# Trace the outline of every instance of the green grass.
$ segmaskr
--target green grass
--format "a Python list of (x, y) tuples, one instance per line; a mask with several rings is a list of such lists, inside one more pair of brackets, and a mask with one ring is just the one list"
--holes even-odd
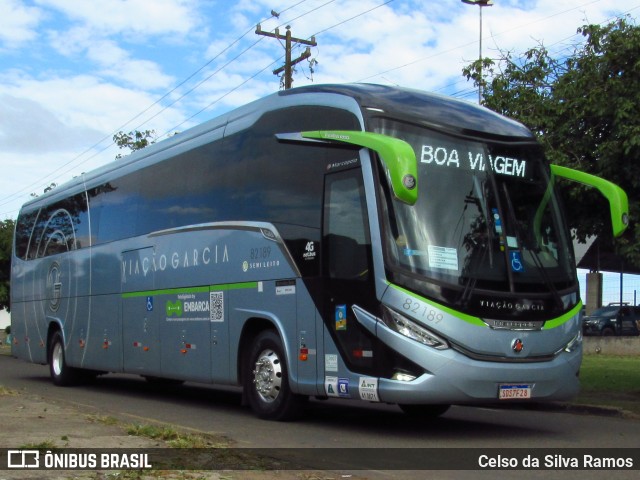
[(574, 399), (573, 403), (601, 406), (610, 406), (623, 409), (636, 415), (640, 415), (640, 357), (603, 355), (584, 355), (580, 373), (581, 393)]
[(37, 443), (29, 443), (23, 444), (18, 447), (20, 449), (47, 450), (58, 448), (58, 445), (52, 440), (47, 440)]
[(140, 436), (155, 440), (160, 440), (164, 442), (169, 446), (173, 448), (222, 448), (228, 446), (229, 442), (224, 439), (204, 434), (190, 434), (180, 433), (166, 426), (151, 425), (132, 424), (124, 427), (128, 435)]

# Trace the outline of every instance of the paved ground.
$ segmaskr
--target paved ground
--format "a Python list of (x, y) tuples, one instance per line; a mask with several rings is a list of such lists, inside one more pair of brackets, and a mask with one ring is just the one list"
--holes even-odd
[[(158, 448), (172, 448), (165, 440), (154, 440), (138, 435), (127, 434), (127, 426), (131, 424), (131, 420), (103, 416), (92, 407), (69, 403), (52, 401), (25, 391), (10, 390), (0, 385), (0, 449), (67, 448), (94, 448), (98, 449), (123, 448), (137, 449)], [(36, 479), (150, 479), (155, 478), (172, 479), (271, 480), (275, 478), (289, 480), (325, 480), (374, 478), (369, 475), (344, 475), (339, 472), (328, 472), (285, 470), (239, 471), (198, 472), (192, 471), (183, 472), (173, 471), (138, 472), (48, 471), (0, 470), (0, 480), (32, 478)], [(625, 415), (614, 410), (567, 404), (556, 404), (546, 408), (570, 410), (593, 414)], [(233, 447), (233, 441), (226, 438), (209, 436), (201, 439), (206, 446)], [(8, 346), (0, 346), (0, 354), (8, 354)], [(2, 457), (1, 464), (5, 465), (6, 459)], [(185, 435), (192, 433), (182, 430)]]
[[(94, 448), (102, 450), (113, 448), (145, 449), (150, 448), (171, 448), (166, 441), (149, 439), (142, 436), (127, 434), (127, 423), (114, 418), (101, 416), (88, 407), (52, 402), (41, 397), (0, 387), (0, 423), (1, 427), (0, 448), (23, 449), (64, 447), (69, 448)], [(335, 474), (329, 472), (272, 470), (264, 471), (231, 471), (213, 472), (191, 471), (184, 472), (172, 471), (138, 472), (50, 471), (0, 470), (0, 480), (19, 479), (152, 479), (207, 479), (234, 480), (238, 479), (263, 480), (283, 479), (288, 480), (335, 480), (345, 478), (353, 480), (367, 477)], [(209, 445), (226, 446), (232, 447), (234, 443), (227, 439), (210, 437), (201, 439)], [(189, 435), (189, 431), (182, 431), (185, 435)], [(3, 457), (2, 464), (7, 461)]]

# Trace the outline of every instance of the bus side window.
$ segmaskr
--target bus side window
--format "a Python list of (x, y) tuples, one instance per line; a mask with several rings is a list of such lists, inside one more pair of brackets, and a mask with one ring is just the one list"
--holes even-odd
[(34, 259), (63, 253), (90, 245), (86, 198), (84, 193), (79, 193), (56, 203), (49, 207), (41, 210), (35, 222), (28, 250), (26, 254), (26, 259)]
[(367, 281), (370, 275), (369, 262), (371, 251), (371, 246), (364, 194), (364, 189), (359, 168), (327, 176), (325, 207), (325, 242), (328, 252), (327, 273), (331, 278)]
[(40, 210), (34, 210), (34, 211), (20, 214), (16, 224), (15, 243), (15, 253), (16, 257), (21, 259), (26, 260), (30, 241), (32, 233), (39, 211)]

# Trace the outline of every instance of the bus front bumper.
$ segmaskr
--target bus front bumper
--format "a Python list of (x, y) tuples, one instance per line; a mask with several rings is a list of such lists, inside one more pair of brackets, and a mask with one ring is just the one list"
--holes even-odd
[[(489, 362), (483, 362), (470, 359), (452, 350), (446, 352), (449, 361), (439, 362), (441, 367), (423, 374), (414, 380), (404, 381), (380, 378), (378, 385), (379, 399), (384, 402), (408, 404), (469, 404), (499, 402), (501, 385), (527, 386), (530, 391), (529, 401), (547, 401), (568, 399), (576, 395), (579, 390), (578, 372), (581, 359), (581, 349), (570, 353), (563, 353), (550, 362), (521, 364)], [(430, 363), (427, 357), (423, 355), (423, 361), (416, 362), (426, 369)]]
[[(378, 378), (378, 395), (381, 402), (408, 404), (471, 404), (499, 402), (501, 387), (508, 386), (524, 387), (528, 395), (527, 401), (551, 401), (568, 399), (579, 393), (579, 382), (578, 375), (582, 358), (582, 342), (578, 342), (571, 351), (562, 351), (548, 361), (531, 362), (521, 361), (488, 361), (473, 359), (451, 348), (440, 350), (425, 345), (401, 335), (376, 321), (375, 330), (371, 321), (368, 327), (382, 342), (420, 367), (425, 372), (413, 379), (405, 375), (398, 376), (406, 381), (382, 378)], [(359, 318), (361, 324), (369, 323)], [(504, 401), (521, 401), (516, 399)]]

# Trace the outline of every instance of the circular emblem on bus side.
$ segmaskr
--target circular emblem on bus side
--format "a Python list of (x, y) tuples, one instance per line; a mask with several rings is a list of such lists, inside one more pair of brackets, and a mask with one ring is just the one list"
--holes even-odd
[(51, 311), (56, 312), (60, 305), (62, 285), (61, 278), (60, 266), (57, 262), (53, 262), (50, 267), (47, 277), (47, 289), (49, 296), (49, 307)]
[(512, 346), (512, 350), (516, 353), (519, 353), (523, 351), (524, 345), (521, 339), (517, 338), (518, 339), (514, 339), (511, 346)]

